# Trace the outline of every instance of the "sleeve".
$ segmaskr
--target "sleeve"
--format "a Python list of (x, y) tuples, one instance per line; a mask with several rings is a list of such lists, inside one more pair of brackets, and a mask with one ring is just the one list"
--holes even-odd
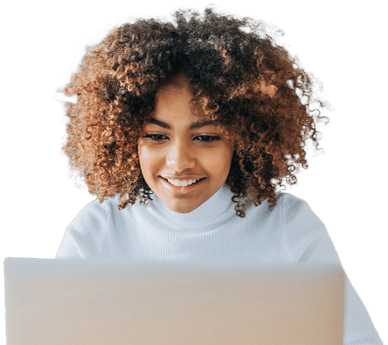
[[(323, 223), (310, 208), (307, 202), (288, 193), (284, 193), (282, 200), (283, 219), (285, 239), (287, 246), (289, 258), (292, 263), (296, 263), (300, 262), (311, 263), (334, 264), (339, 265), (343, 268), (338, 255), (325, 227)], [(343, 345), (381, 345), (383, 344), (364, 305), (347, 276), (344, 269), (345, 277), (345, 299), (344, 322), (344, 332)]]
[(98, 258), (102, 252), (106, 232), (107, 220), (107, 213), (105, 203), (100, 204), (98, 199), (95, 199), (83, 208), (81, 211), (67, 227), (63, 238), (57, 253), (55, 259), (70, 259), (77, 258), (81, 259)]

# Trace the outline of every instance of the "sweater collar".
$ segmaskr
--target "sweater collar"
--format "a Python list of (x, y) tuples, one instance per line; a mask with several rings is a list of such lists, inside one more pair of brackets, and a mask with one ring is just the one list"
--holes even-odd
[(153, 199), (152, 203), (156, 210), (156, 211), (174, 222), (184, 224), (187, 226), (206, 224), (215, 220), (225, 212), (233, 203), (231, 199), (233, 194), (225, 183), (214, 195), (196, 209), (188, 213), (180, 213), (170, 210), (162, 200), (155, 193), (151, 194)]

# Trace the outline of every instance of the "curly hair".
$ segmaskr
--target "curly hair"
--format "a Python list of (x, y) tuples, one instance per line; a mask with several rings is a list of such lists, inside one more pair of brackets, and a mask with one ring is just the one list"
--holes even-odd
[[(215, 122), (225, 128), (226, 138), (234, 140), (235, 146), (230, 170), (226, 183), (233, 194), (232, 201), (236, 204), (235, 209), (238, 216), (244, 219), (247, 206), (243, 201), (249, 195), (256, 207), (268, 199), (270, 212), (276, 207), (279, 195), (276, 189), (284, 177), (289, 184), (297, 184), (294, 163), (301, 163), (304, 169), (308, 168), (304, 142), (311, 137), (318, 148), (317, 135), (314, 120), (323, 118), (313, 116), (309, 106), (317, 100), (321, 107), (327, 107), (326, 103), (313, 97), (314, 78), (299, 66), (299, 60), (282, 47), (266, 31), (267, 23), (246, 17), (239, 19), (217, 13), (210, 7), (206, 7), (202, 20), (196, 10), (177, 10), (173, 15), (176, 23), (139, 19), (133, 24), (127, 23), (112, 29), (100, 43), (86, 47), (86, 53), (70, 81), (62, 90), (69, 96), (77, 95), (77, 102), (65, 102), (66, 115), (71, 119), (66, 128), (68, 139), (62, 149), (69, 158), (73, 170), (78, 171), (88, 188), (89, 194), (96, 194), (101, 204), (105, 198), (119, 196), (118, 211), (123, 209), (129, 204), (134, 205), (138, 196), (143, 206), (153, 200), (150, 196), (152, 192), (144, 179), (140, 168), (137, 143), (146, 117), (155, 109), (155, 95), (164, 86), (173, 83), (178, 75), (183, 74), (189, 82), (193, 95), (191, 102), (194, 111), (199, 108), (202, 119)], [(301, 102), (303, 97), (307, 98), (306, 103)], [(191, 16), (185, 19), (188, 12)]]

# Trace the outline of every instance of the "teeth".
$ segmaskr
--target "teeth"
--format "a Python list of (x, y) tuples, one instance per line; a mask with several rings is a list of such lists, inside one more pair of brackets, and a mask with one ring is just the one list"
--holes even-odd
[(177, 186), (186, 186), (190, 185), (199, 181), (201, 179), (195, 180), (184, 181), (174, 180), (168, 179), (168, 183), (169, 182), (174, 185)]

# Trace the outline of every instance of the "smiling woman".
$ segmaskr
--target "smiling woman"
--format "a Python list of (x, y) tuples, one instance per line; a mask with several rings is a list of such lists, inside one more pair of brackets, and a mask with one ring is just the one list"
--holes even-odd
[[(67, 130), (69, 137), (64, 149), (73, 166), (85, 180), (90, 193), (97, 195), (101, 203), (107, 198), (119, 195), (118, 209), (123, 210), (129, 204), (134, 205), (138, 199), (144, 205), (153, 200), (152, 195), (164, 191), (174, 198), (163, 195), (163, 200), (176, 210), (188, 212), (207, 200), (224, 184), (232, 191), (237, 216), (244, 218), (251, 198), (256, 207), (267, 200), (269, 211), (274, 209), (280, 196), (279, 185), (285, 179), (288, 184), (296, 184), (295, 166), (299, 164), (308, 169), (304, 142), (310, 138), (318, 145), (315, 120), (323, 117), (311, 115), (315, 110), (310, 105), (317, 101), (312, 94), (314, 80), (283, 47), (276, 45), (274, 38), (267, 34), (265, 22), (256, 23), (248, 18), (238, 19), (217, 14), (210, 8), (206, 8), (204, 18), (197, 18), (199, 13), (193, 12), (188, 21), (184, 16), (190, 11), (175, 11), (176, 25), (155, 20), (141, 20), (115, 28), (98, 44), (89, 48), (78, 69), (65, 88), (67, 95), (78, 95), (77, 104), (67, 103), (67, 115), (71, 118)], [(186, 178), (190, 175), (206, 177), (196, 188), (182, 188), (174, 193), (166, 189), (159, 177), (164, 174)], [(188, 127), (193, 122), (211, 122), (217, 126)], [(141, 132), (148, 122), (146, 136)], [(247, 33), (243, 27), (249, 27), (252, 32)], [(321, 107), (326, 107), (325, 103), (318, 100)], [(307, 103), (301, 103), (302, 98), (307, 98)]]

